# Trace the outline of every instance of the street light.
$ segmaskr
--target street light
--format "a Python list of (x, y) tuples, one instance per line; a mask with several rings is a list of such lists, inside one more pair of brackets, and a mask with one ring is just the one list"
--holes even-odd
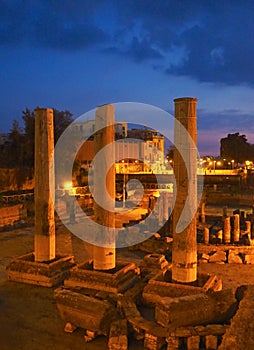
[(234, 169), (234, 162), (236, 161), (232, 160), (231, 161), (232, 165), (232, 169)]

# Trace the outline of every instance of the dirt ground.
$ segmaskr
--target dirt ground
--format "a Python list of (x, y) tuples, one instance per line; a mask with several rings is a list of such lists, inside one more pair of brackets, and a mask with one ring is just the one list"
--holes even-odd
[[(107, 349), (107, 342), (105, 337), (99, 337), (95, 341), (86, 344), (83, 339), (84, 331), (79, 329), (72, 334), (68, 334), (63, 331), (65, 324), (59, 315), (53, 295), (53, 289), (18, 283), (8, 282), (5, 271), (6, 265), (10, 262), (12, 258), (33, 251), (33, 227), (32, 227), (0, 233), (0, 350), (71, 350), (89, 349), (94, 350)], [(222, 264), (203, 264), (198, 267), (200, 272), (214, 273), (223, 279), (223, 288), (233, 288), (245, 284), (254, 284), (254, 265)], [(86, 259), (91, 251), (90, 247), (72, 235), (61, 226), (57, 231), (57, 253), (68, 254), (74, 254), (76, 261), (79, 262)], [(132, 252), (127, 252), (127, 250), (122, 250), (117, 253), (125, 257), (138, 259), (140, 257)], [(143, 348), (143, 343), (130, 340), (129, 349), (131, 350)]]

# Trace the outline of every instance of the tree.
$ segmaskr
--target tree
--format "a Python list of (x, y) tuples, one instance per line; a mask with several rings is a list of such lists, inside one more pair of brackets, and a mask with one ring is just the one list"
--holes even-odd
[(254, 160), (253, 146), (247, 142), (247, 139), (245, 135), (241, 135), (238, 133), (240, 132), (232, 134), (228, 134), (226, 138), (222, 138), (220, 141), (220, 156), (223, 158), (229, 159), (233, 159), (238, 163), (242, 163), (248, 159), (249, 160)]
[[(33, 168), (34, 164), (34, 149), (35, 127), (35, 111), (30, 111), (29, 107), (24, 110), (26, 111), (22, 111), (22, 118), (24, 122), (24, 128), (21, 128), (17, 120), (14, 120), (12, 128), (9, 134), (8, 140), (5, 144), (1, 146), (0, 163), (0, 167), (13, 168), (11, 167), (28, 168)], [(62, 133), (66, 128), (72, 121), (72, 116), (71, 112), (67, 111), (59, 111), (55, 109), (53, 110), (54, 116), (54, 139), (56, 143)]]
[(54, 110), (54, 136), (55, 144), (59, 138), (64, 130), (66, 129), (73, 120), (72, 115), (73, 117), (72, 113), (66, 110), (64, 111), (59, 111), (55, 109)]

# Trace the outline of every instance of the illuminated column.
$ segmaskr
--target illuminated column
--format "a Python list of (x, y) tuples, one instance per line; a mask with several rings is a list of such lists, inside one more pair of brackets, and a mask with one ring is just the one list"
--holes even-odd
[(163, 194), (163, 214), (164, 222), (166, 222), (168, 220), (169, 216), (169, 194), (166, 192), (161, 193)]
[(248, 236), (250, 240), (251, 238), (251, 221), (248, 220), (244, 223), (246, 223), (246, 233)]
[(208, 227), (204, 227), (203, 230), (203, 240), (204, 244), (209, 244), (209, 229)]
[(55, 258), (55, 230), (53, 193), (50, 192), (54, 187), (54, 185), (50, 188), (50, 183), (54, 184), (54, 169), (51, 172), (49, 167), (54, 166), (53, 160), (54, 142), (53, 109), (36, 108), (35, 127), (35, 191), (35, 234), (34, 239), (35, 261), (39, 262), (51, 260)]
[(201, 223), (205, 223), (205, 204), (203, 201), (201, 204)]
[(223, 230), (219, 230), (217, 233), (217, 242), (221, 244), (222, 243), (223, 235)]
[(230, 243), (231, 241), (231, 232), (230, 217), (225, 217), (224, 220), (223, 225), (224, 223), (223, 227), (224, 241), (224, 243)]
[[(115, 150), (113, 142), (115, 138), (114, 117), (114, 106), (109, 104), (98, 107), (96, 112), (95, 121), (95, 127), (97, 131), (94, 137), (94, 144), (95, 156), (100, 150), (104, 149), (104, 154), (103, 159), (95, 159), (94, 170), (94, 195), (95, 199), (94, 204), (94, 210), (95, 222), (99, 224), (97, 235), (105, 237), (105, 244), (108, 247), (94, 246), (93, 253), (94, 269), (99, 270), (108, 270), (115, 267), (115, 239), (114, 235), (115, 219), (114, 213), (115, 187), (115, 167), (110, 165), (115, 156)], [(99, 198), (101, 202), (101, 206), (96, 202), (96, 198)], [(106, 189), (102, 186), (106, 178)]]
[[(180, 98), (174, 100), (175, 104), (175, 113), (174, 150), (174, 169), (176, 184), (176, 200), (173, 212), (173, 240), (172, 263), (172, 277), (173, 281), (187, 283), (197, 280), (197, 253), (196, 230), (196, 213), (193, 213), (193, 217), (182, 232), (177, 232), (177, 226), (184, 207), (187, 207), (187, 212), (192, 213), (194, 208), (196, 208), (197, 194), (197, 170), (196, 129), (196, 105), (197, 99), (193, 98)], [(183, 131), (182, 125), (186, 129), (193, 142), (191, 142)]]
[(239, 214), (234, 214), (234, 220), (233, 237), (233, 241), (235, 242), (239, 242), (240, 230), (240, 219)]

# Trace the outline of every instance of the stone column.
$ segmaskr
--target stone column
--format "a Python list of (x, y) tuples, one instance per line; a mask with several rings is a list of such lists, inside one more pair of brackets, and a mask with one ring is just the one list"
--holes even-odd
[(233, 237), (233, 242), (239, 242), (240, 230), (240, 218), (239, 214), (234, 214), (234, 220)]
[(224, 242), (225, 243), (230, 243), (231, 241), (231, 232), (230, 217), (225, 217), (224, 219), (223, 226)]
[(166, 222), (168, 220), (169, 216), (169, 196), (167, 192), (164, 192), (163, 195), (164, 200), (163, 203), (163, 213), (164, 221)]
[[(196, 172), (197, 166), (196, 135), (196, 105), (197, 99), (193, 98), (180, 98), (174, 100), (175, 104), (175, 113), (174, 150), (174, 171), (176, 183), (176, 200), (173, 212), (173, 239), (172, 262), (172, 281), (185, 283), (194, 282), (197, 278), (197, 253), (196, 230), (196, 215), (182, 232), (177, 232), (177, 226), (184, 207), (188, 207), (187, 212), (192, 213), (194, 208), (196, 208), (197, 192), (197, 176)], [(184, 134), (182, 126), (184, 127), (192, 138), (193, 145)], [(182, 159), (181, 152), (184, 157), (185, 161)]]
[(163, 210), (164, 206), (164, 195), (162, 191), (160, 194), (160, 197), (157, 198), (158, 204), (158, 220), (159, 226), (160, 228), (163, 224), (164, 220), (163, 221), (164, 217), (163, 218), (164, 212)]
[(222, 243), (223, 235), (223, 230), (219, 230), (217, 233), (217, 243), (221, 244)]
[[(95, 121), (96, 131), (94, 138), (94, 144), (95, 156), (100, 150), (104, 149), (104, 154), (103, 159), (95, 159), (94, 170), (94, 195), (95, 199), (94, 204), (94, 220), (100, 225), (96, 234), (105, 238), (105, 244), (108, 247), (94, 246), (93, 255), (94, 269), (99, 270), (108, 270), (115, 267), (115, 240), (113, 228), (115, 227), (114, 204), (111, 200), (115, 201), (115, 167), (110, 165), (115, 156), (114, 141), (115, 137), (114, 118), (114, 106), (109, 104), (98, 107), (96, 112)], [(100, 199), (102, 205), (101, 206), (96, 202), (96, 198)], [(106, 189), (102, 186), (106, 181)]]
[(246, 233), (248, 236), (250, 240), (251, 238), (251, 221), (247, 220), (245, 221), (246, 227)]
[(204, 227), (203, 230), (203, 240), (204, 244), (209, 244), (209, 229), (208, 227)]
[[(35, 126), (35, 194), (35, 234), (34, 239), (35, 261), (40, 262), (51, 260), (55, 258), (55, 230), (53, 193), (51, 193), (51, 189), (54, 189), (54, 169), (50, 169), (50, 167), (54, 167), (53, 159), (54, 145), (53, 109), (38, 108), (36, 109)], [(51, 182), (52, 187), (49, 186)]]
[(201, 204), (201, 223), (203, 223), (204, 225), (205, 221), (205, 204), (203, 201)]

